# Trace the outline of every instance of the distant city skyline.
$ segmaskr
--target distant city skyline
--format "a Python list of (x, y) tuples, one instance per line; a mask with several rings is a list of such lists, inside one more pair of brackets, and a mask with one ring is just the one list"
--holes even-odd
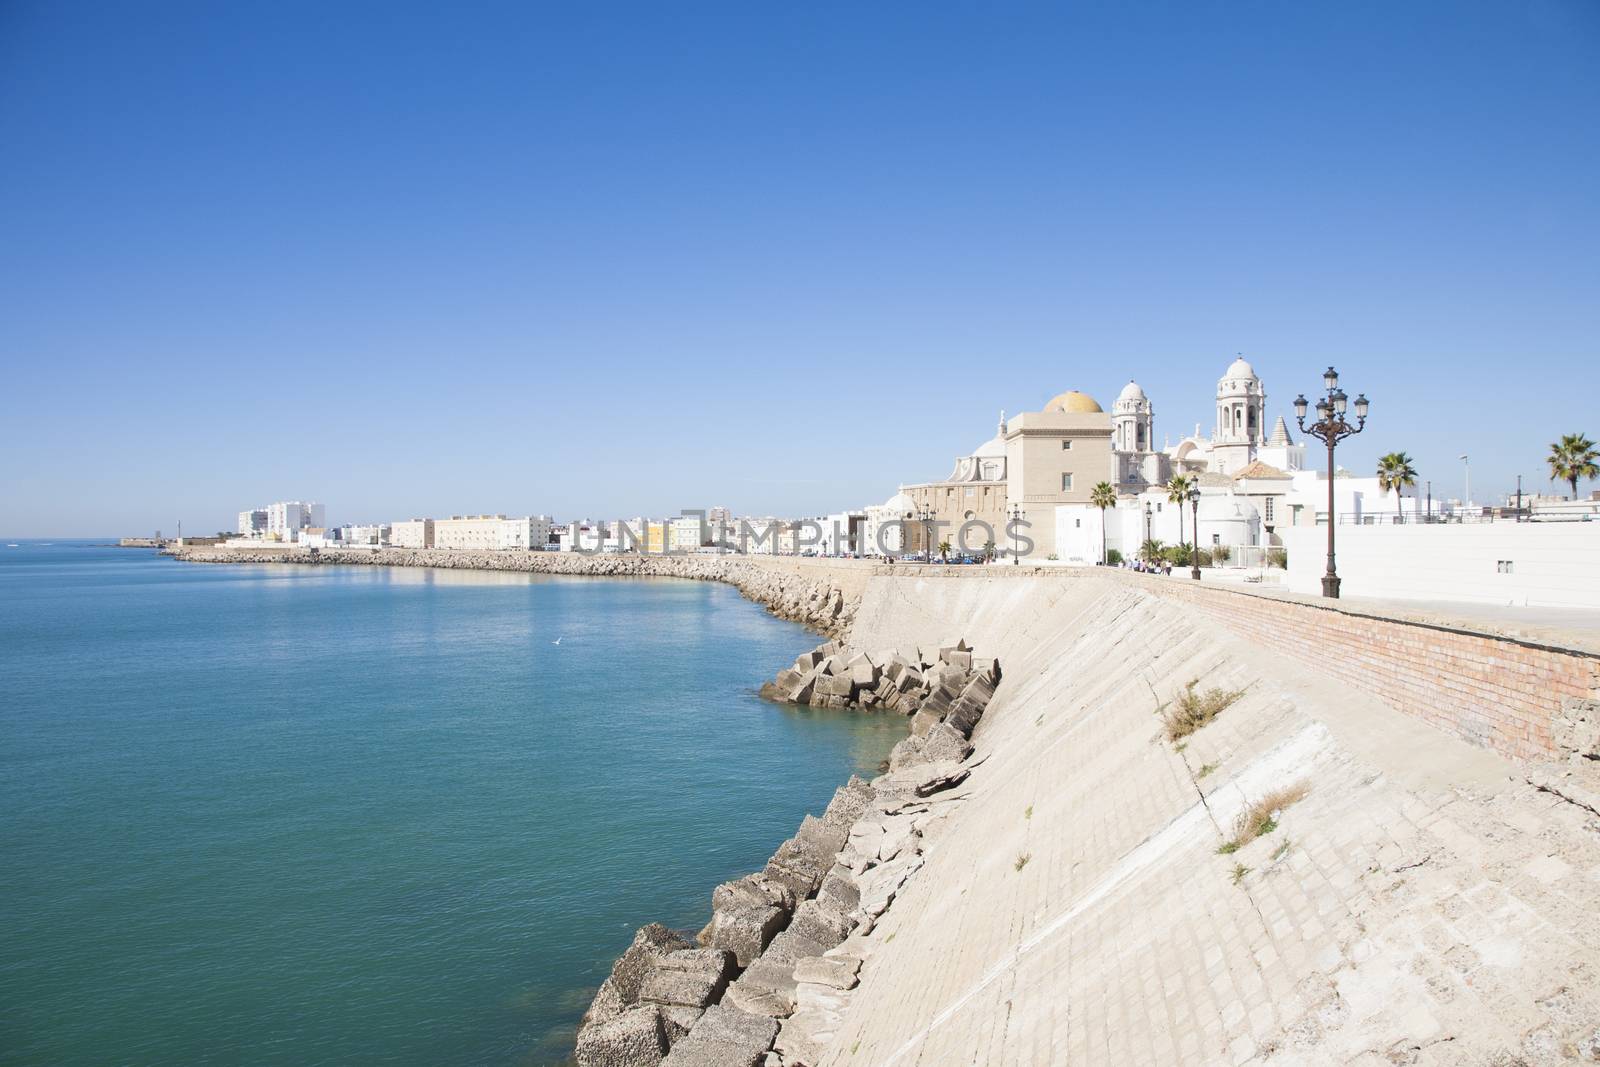
[(1265, 381), (1267, 418), (1286, 417), (1330, 363), (1373, 403), (1368, 431), (1340, 448), (1340, 465), (1370, 475), (1380, 454), (1405, 450), (1437, 498), (1462, 495), (1466, 452), (1474, 498), (1551, 491), (1544, 456), (1561, 433), (1600, 434), (1591, 367), (1600, 362), (1600, 131), (1600, 6), (1578, 0), (1528, 3), (1345, 4), (1333, 9), (1155, 4), (1072, 11), (471, 7), (9, 4), (0, 15), (1, 202), (0, 313), (0, 534), (10, 539), (231, 530), (241, 509), (284, 498), (325, 501), (332, 524), (483, 513), (658, 517), (713, 504), (754, 516), (821, 514), (883, 501), (901, 484), (936, 478), (993, 433), (998, 411), (1025, 412), (1072, 388), (1109, 403), (1134, 378), (1154, 402), (1156, 442), (1211, 428), (1217, 376), (1241, 352)]

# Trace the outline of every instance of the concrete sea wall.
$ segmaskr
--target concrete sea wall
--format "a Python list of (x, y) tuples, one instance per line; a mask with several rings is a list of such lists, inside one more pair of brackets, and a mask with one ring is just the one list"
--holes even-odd
[[(577, 558), (559, 573), (659, 574), (731, 581), (752, 597), (775, 596), (789, 617), (816, 619), (851, 649), (926, 649), (957, 635), (1004, 664), (1004, 676), (944, 789), (896, 801), (914, 851), (891, 861), (893, 887), (877, 887), (870, 859), (847, 868), (873, 914), (813, 963), (795, 963), (791, 998), (746, 997), (716, 1008), (717, 1029), (672, 1050), (673, 1063), (796, 1065), (993, 1064), (1563, 1064), (1600, 1061), (1600, 698), (1596, 650), (1583, 640), (1443, 616), (1271, 596), (1112, 571), (886, 567), (847, 562), (686, 558), (639, 562)], [(1219, 711), (1186, 736), (1169, 735), (1165, 718), (1186, 701), (1215, 690)], [(845, 832), (847, 859), (885, 839), (884, 817), (865, 810)]]

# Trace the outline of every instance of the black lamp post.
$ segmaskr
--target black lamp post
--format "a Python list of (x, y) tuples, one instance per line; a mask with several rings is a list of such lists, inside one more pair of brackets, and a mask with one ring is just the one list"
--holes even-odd
[(1197, 581), (1201, 580), (1201, 573), (1198, 562), (1198, 502), (1201, 496), (1197, 481), (1191, 481), (1186, 494), (1192, 509), (1191, 535), (1192, 539), (1191, 566), (1191, 579)]
[(1325, 397), (1318, 400), (1315, 406), (1317, 421), (1308, 427), (1305, 422), (1308, 404), (1303, 394), (1296, 398), (1294, 405), (1300, 429), (1325, 442), (1328, 449), (1328, 542), (1326, 571), (1322, 581), (1323, 596), (1337, 599), (1340, 594), (1340, 582), (1335, 565), (1335, 535), (1336, 517), (1334, 508), (1335, 448), (1338, 441), (1363, 431), (1369, 404), (1364, 395), (1358, 395), (1354, 402), (1357, 423), (1353, 425), (1347, 421), (1345, 415), (1349, 402), (1347, 396), (1338, 386), (1338, 374), (1331, 365), (1324, 374)]
[(1145, 541), (1147, 545), (1151, 540), (1152, 505), (1148, 499), (1145, 503), (1145, 528), (1146, 536)]
[(924, 537), (925, 543), (924, 548), (925, 564), (931, 564), (932, 560), (931, 525), (934, 513), (931, 508), (924, 506), (919, 509), (918, 517), (924, 527)]
[(1009, 510), (1009, 516), (1011, 520), (1011, 537), (1013, 544), (1013, 565), (1020, 565), (1020, 558), (1017, 548), (1017, 527), (1023, 517), (1023, 512), (1019, 504), (1013, 503)]

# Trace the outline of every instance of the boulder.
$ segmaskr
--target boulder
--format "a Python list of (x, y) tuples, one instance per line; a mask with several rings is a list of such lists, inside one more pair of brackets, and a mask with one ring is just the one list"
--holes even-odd
[(703, 1008), (720, 998), (727, 985), (733, 962), (732, 954), (716, 948), (682, 950), (662, 959), (641, 985), (640, 1001), (659, 1005)]
[(825, 878), (818, 892), (817, 899), (829, 904), (838, 910), (847, 913), (855, 909), (859, 903), (859, 890), (849, 868), (841, 864), (836, 866)]
[(758, 958), (774, 937), (787, 924), (788, 912), (777, 907), (756, 905), (715, 911), (705, 934), (704, 943), (710, 947), (731, 953), (739, 966), (745, 967)]
[(578, 1034), (575, 1045), (575, 1057), (580, 1067), (652, 1067), (661, 1063), (668, 1051), (669, 1044), (665, 1024), (657, 1007), (652, 1005), (631, 1008), (620, 1016), (602, 1024), (584, 1028)]
[(863, 655), (850, 664), (849, 674), (851, 679), (858, 688), (871, 688), (879, 682), (881, 670)]
[(923, 752), (923, 739), (915, 736), (904, 738), (891, 749), (889, 760), (890, 773), (928, 761)]
[(857, 984), (860, 961), (846, 957), (824, 957), (805, 958), (796, 963), (794, 974), (798, 984), (819, 984), (841, 990), (853, 989)]
[(961, 762), (971, 755), (973, 747), (964, 734), (948, 723), (940, 723), (928, 733), (923, 745), (922, 755), (931, 762)]
[(625, 1004), (631, 1005), (638, 1002), (640, 989), (645, 978), (666, 954), (694, 947), (691, 943), (672, 930), (660, 924), (650, 924), (638, 930), (632, 943), (615, 962), (610, 977), (614, 990)]
[(751, 907), (774, 907), (790, 913), (797, 902), (792, 889), (785, 884), (772, 879), (761, 872), (719, 885), (713, 889), (713, 910), (735, 910)]
[(840, 908), (832, 898), (816, 898), (803, 902), (797, 909), (794, 917), (786, 933), (792, 933), (808, 939), (822, 947), (818, 952), (837, 946), (849, 935), (854, 925), (845, 909)]
[(778, 702), (788, 701), (788, 692), (774, 682), (766, 682), (761, 685), (758, 696), (762, 699)]
[(675, 1044), (664, 1062), (670, 1067), (756, 1067), (770, 1048), (778, 1031), (778, 1024), (770, 1017), (748, 1013), (725, 1005), (716, 1005), (706, 1010), (692, 1030)]
[(629, 1007), (617, 990), (614, 980), (609, 977), (602, 982), (580, 1023), (580, 1029), (606, 1022), (618, 1017)]
[(939, 715), (924, 706), (911, 717), (910, 724), (910, 737), (920, 740), (924, 740), (934, 727), (942, 721)]
[(951, 665), (960, 668), (964, 671), (970, 670), (972, 665), (972, 656), (969, 651), (957, 650), (952, 650), (948, 655), (945, 661)]

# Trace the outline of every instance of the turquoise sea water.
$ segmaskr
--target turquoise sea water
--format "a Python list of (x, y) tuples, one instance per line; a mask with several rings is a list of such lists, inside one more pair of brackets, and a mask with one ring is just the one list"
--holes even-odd
[(901, 719), (781, 708), (756, 699), (753, 688), (817, 639), (717, 584), (393, 569), (186, 565), (140, 550), (28, 543), (0, 550), (0, 1062), (11, 1064), (533, 1064), (562, 1061), (589, 994), (638, 926), (651, 920), (694, 929), (708, 918), (711, 887), (757, 867), (853, 771), (871, 772), (905, 728)]

